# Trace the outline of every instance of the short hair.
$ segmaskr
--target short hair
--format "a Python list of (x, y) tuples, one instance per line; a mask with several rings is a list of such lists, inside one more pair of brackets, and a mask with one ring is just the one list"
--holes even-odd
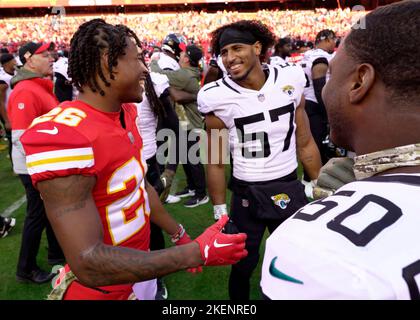
[(315, 42), (317, 44), (327, 39), (335, 38), (336, 36), (334, 31), (329, 29), (326, 29), (322, 30), (316, 35)]
[(407, 102), (411, 98), (419, 96), (420, 92), (420, 31), (420, 1), (404, 1), (378, 8), (365, 16), (364, 27), (362, 30), (360, 22), (353, 29), (344, 41), (344, 45), (347, 53), (358, 63), (367, 63), (372, 65), (377, 75), (389, 90), (391, 98), (396, 102)]
[(219, 41), (220, 37), (225, 30), (230, 28), (235, 29), (241, 31), (247, 31), (251, 33), (262, 45), (262, 50), (260, 56), (265, 57), (268, 49), (272, 47), (275, 41), (275, 35), (271, 32), (267, 26), (259, 21), (255, 20), (241, 20), (239, 21), (224, 25), (218, 28), (211, 33), (211, 41), (212, 53), (218, 56), (221, 49), (219, 45)]
[(274, 49), (276, 53), (279, 52), (282, 47), (288, 44), (290, 44), (291, 46), (292, 42), (291, 39), (287, 37), (283, 38), (280, 38), (278, 42), (275, 44)]

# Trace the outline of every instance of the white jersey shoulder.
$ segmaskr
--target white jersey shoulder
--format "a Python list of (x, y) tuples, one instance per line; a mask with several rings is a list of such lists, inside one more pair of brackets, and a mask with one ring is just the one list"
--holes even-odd
[[(156, 154), (157, 147), (156, 143), (156, 139), (157, 117), (151, 106), (147, 96), (143, 93), (143, 99), (141, 103), (136, 103), (137, 110), (138, 116), (137, 121), (137, 125), (143, 141), (143, 153), (146, 160), (150, 158)], [(154, 87), (157, 96), (160, 97), (165, 90), (169, 87), (169, 81), (166, 75), (151, 72), (150, 74)]]
[(67, 80), (71, 80), (70, 79), (68, 75), (68, 58), (64, 57), (60, 57), (53, 65), (53, 69), (54, 73), (58, 73), (65, 77)]
[(286, 62), (286, 60), (279, 56), (271, 56), (270, 59), (270, 65), (278, 65), (285, 64)]
[(230, 148), (233, 158), (233, 175), (238, 179), (246, 181), (265, 181), (275, 179), (291, 173), (297, 167), (295, 132), (296, 127), (295, 120), (295, 111), (300, 102), (304, 86), (306, 82), (302, 69), (294, 65), (286, 64), (281, 67), (266, 65), (269, 75), (263, 87), (259, 90), (253, 90), (242, 87), (227, 77), (205, 85), (198, 94), (198, 107), (200, 112), (204, 114), (212, 113), (223, 121), (229, 132), (229, 140)]
[(6, 72), (2, 69), (0, 72), (0, 80), (4, 81), (7, 85), (5, 101), (4, 107), (7, 109), (8, 102), (10, 95), (12, 91), (10, 82), (14, 75), (11, 75)]
[(151, 72), (150, 74), (152, 82), (153, 82), (154, 89), (158, 97), (160, 97), (163, 92), (170, 86), (169, 84), (169, 80), (167, 76), (163, 74), (155, 73), (157, 72)]
[(420, 174), (405, 174), (374, 177), (345, 185), (332, 196), (309, 204), (279, 226), (267, 240), (262, 272), (261, 286), (265, 295), (273, 299), (418, 299), (420, 284), (420, 249), (416, 244), (420, 243), (420, 235), (418, 231), (420, 220), (418, 199), (420, 192)]
[(177, 61), (171, 57), (166, 54), (162, 52), (161, 52), (159, 56), (158, 64), (161, 69), (172, 70), (176, 71), (176, 70), (180, 69), (180, 67)]
[[(309, 86), (305, 87), (304, 93), (305, 99), (318, 103), (314, 90), (312, 76), (312, 71), (313, 63), (318, 59), (325, 59), (328, 64), (333, 57), (333, 55), (324, 50), (320, 49), (314, 49), (306, 51), (304, 55), (302, 60), (300, 64), (304, 71), (307, 77)], [(329, 73), (327, 73), (326, 80), (330, 79), (329, 78)]]

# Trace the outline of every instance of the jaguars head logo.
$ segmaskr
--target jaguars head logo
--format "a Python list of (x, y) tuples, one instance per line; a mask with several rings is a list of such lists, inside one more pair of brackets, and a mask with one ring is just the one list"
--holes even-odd
[(290, 96), (292, 96), (294, 92), (295, 88), (294, 87), (290, 85), (287, 85), (283, 87), (282, 90), (282, 91)]
[(271, 199), (273, 200), (274, 204), (278, 206), (282, 209), (286, 209), (286, 208), (288, 204), (291, 200), (287, 194), (283, 193), (272, 196)]

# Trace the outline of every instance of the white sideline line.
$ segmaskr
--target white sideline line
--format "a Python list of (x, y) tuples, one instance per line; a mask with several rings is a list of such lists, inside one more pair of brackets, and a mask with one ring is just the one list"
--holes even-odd
[(14, 213), (22, 204), (26, 202), (26, 195), (23, 195), (21, 198), (16, 201), (10, 206), (3, 211), (0, 215), (4, 217), (8, 217)]

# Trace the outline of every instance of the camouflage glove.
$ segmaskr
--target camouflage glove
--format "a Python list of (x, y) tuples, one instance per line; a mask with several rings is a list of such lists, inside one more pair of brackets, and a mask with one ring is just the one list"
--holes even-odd
[(313, 199), (319, 199), (324, 198), (331, 195), (338, 189), (344, 185), (348, 183), (356, 180), (353, 170), (354, 160), (350, 158), (344, 157), (330, 159), (321, 169), (316, 185), (313, 191)]
[(170, 191), (174, 176), (175, 176), (175, 172), (173, 170), (165, 169), (165, 171), (161, 174), (160, 178), (164, 189), (160, 195), (160, 198), (161, 202), (164, 202), (168, 196), (168, 195)]

